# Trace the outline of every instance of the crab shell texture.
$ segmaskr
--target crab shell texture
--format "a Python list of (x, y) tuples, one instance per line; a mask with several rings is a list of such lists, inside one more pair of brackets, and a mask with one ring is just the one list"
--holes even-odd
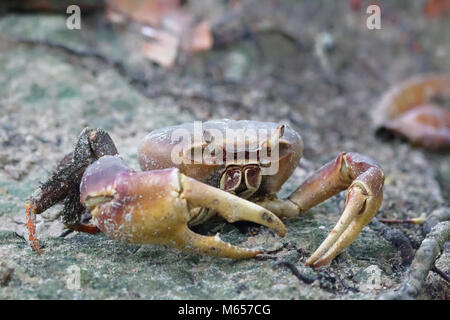
[[(221, 182), (226, 172), (229, 172), (230, 181), (236, 172), (245, 179), (246, 186), (253, 185), (255, 191), (245, 192), (246, 187), (233, 191), (245, 199), (254, 196), (263, 196), (275, 194), (280, 190), (283, 184), (291, 175), (297, 166), (303, 153), (303, 143), (299, 134), (286, 125), (272, 122), (266, 122), (243, 120), (239, 121), (224, 119), (205, 122), (201, 123), (200, 140), (194, 123), (189, 123), (158, 129), (148, 134), (139, 147), (138, 156), (141, 169), (145, 171), (168, 168), (178, 168), (181, 173), (207, 184), (230, 191), (228, 187)], [(278, 155), (271, 157), (269, 162), (258, 155), (264, 150), (270, 153), (274, 135), (277, 135)], [(217, 158), (206, 156), (205, 150), (220, 150), (224, 161), (217, 161)], [(261, 167), (277, 165), (278, 170), (273, 174), (261, 174)], [(180, 157), (185, 159), (187, 155), (195, 155), (186, 161), (172, 161), (172, 154), (180, 154)], [(197, 150), (201, 152), (202, 161), (194, 161)], [(222, 138), (217, 140), (213, 133), (218, 133)], [(247, 155), (239, 160), (238, 153)], [(260, 132), (268, 133), (260, 136)], [(189, 143), (186, 149), (186, 139)], [(230, 154), (229, 149), (235, 154)], [(258, 156), (250, 157), (249, 154)]]

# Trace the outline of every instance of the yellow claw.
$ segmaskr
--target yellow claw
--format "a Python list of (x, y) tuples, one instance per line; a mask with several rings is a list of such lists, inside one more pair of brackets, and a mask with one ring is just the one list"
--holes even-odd
[(285, 226), (281, 220), (274, 214), (270, 211), (254, 203), (241, 198), (217, 188), (212, 187), (181, 174), (180, 179), (183, 190), (182, 196), (186, 198), (190, 206), (195, 207), (206, 207), (216, 210), (218, 214), (231, 223), (236, 221), (245, 220), (263, 225), (275, 231), (279, 236), (284, 237), (286, 230)]
[(370, 159), (356, 153), (343, 153), (321, 168), (309, 178), (295, 191), (291, 195), (289, 199), (298, 206), (302, 213), (333, 195), (348, 187), (346, 206), (337, 224), (319, 247), (306, 262), (307, 266), (319, 267), (327, 264), (333, 260), (337, 255), (354, 241), (362, 230), (376, 214), (382, 202), (383, 192), (384, 175), (380, 167)]
[(351, 244), (357, 237), (361, 231), (370, 221), (375, 215), (381, 202), (380, 196), (367, 195), (367, 191), (357, 186), (348, 188), (347, 203), (345, 209), (336, 225), (320, 246), (307, 261), (306, 264), (310, 266), (319, 267), (327, 264), (333, 260), (340, 252)]
[(224, 242), (217, 236), (209, 237), (200, 235), (193, 232), (188, 228), (188, 222), (195, 218), (196, 211), (192, 208), (205, 207), (214, 210), (228, 221), (246, 220), (262, 224), (272, 229), (282, 237), (286, 233), (285, 227), (279, 218), (269, 211), (253, 203), (226, 192), (197, 181), (182, 174), (176, 169), (155, 170), (144, 172), (135, 172), (127, 168), (118, 157), (106, 156), (101, 158), (87, 169), (83, 177), (81, 187), (81, 201), (91, 211), (94, 224), (106, 234), (115, 239), (133, 243), (150, 244), (163, 244), (190, 252), (222, 257), (238, 259), (253, 257), (263, 251), (259, 250), (241, 248)]

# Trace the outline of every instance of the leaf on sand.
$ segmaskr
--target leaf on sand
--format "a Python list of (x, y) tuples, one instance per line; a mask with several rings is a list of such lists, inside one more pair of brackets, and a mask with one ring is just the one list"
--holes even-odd
[(450, 10), (450, 0), (429, 0), (425, 3), (424, 8), (424, 13), (426, 17), (431, 18), (437, 18), (444, 14), (448, 11)]
[(107, 15), (110, 21), (117, 23), (125, 23), (128, 18), (137, 23), (145, 25), (139, 30), (147, 39), (141, 46), (142, 53), (151, 60), (167, 68), (173, 66), (177, 58), (180, 53), (187, 55), (197, 52), (211, 49), (213, 45), (213, 39), (210, 25), (208, 21), (204, 20), (197, 24), (193, 14), (185, 8), (182, 8), (179, 0), (171, 0), (167, 1), (159, 0), (133, 0), (129, 1), (121, 0), (110, 0)]
[(211, 49), (213, 45), (213, 37), (211, 31), (211, 26), (207, 20), (203, 20), (195, 26), (186, 32), (183, 38), (182, 49), (187, 52), (192, 53), (203, 51)]

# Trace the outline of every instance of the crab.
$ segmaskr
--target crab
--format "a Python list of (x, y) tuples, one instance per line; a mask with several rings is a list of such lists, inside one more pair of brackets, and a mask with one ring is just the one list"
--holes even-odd
[[(151, 132), (142, 141), (138, 150), (138, 159), (142, 171), (138, 172), (129, 168), (120, 157), (110, 136), (101, 129), (85, 128), (80, 135), (74, 151), (64, 157), (51, 177), (36, 190), (26, 204), (27, 222), (30, 243), (34, 250), (40, 251), (35, 228), (35, 215), (41, 213), (58, 202), (64, 201), (63, 222), (68, 229), (90, 233), (103, 232), (114, 239), (137, 244), (162, 244), (192, 253), (235, 259), (252, 258), (265, 251), (258, 249), (248, 249), (222, 241), (219, 236), (205, 236), (193, 232), (190, 227), (200, 224), (214, 217), (220, 217), (229, 222), (245, 220), (268, 227), (282, 238), (287, 231), (282, 219), (296, 218), (332, 196), (347, 189), (345, 208), (337, 224), (319, 247), (307, 260), (306, 264), (315, 268), (328, 264), (355, 240), (360, 232), (378, 212), (383, 196), (384, 175), (380, 166), (372, 159), (357, 153), (343, 152), (315, 172), (284, 200), (276, 195), (298, 165), (303, 153), (303, 141), (298, 133), (285, 124), (244, 120), (238, 121), (223, 119), (201, 123), (201, 131), (197, 130), (194, 122), (160, 129)], [(267, 135), (246, 134), (265, 131)]]

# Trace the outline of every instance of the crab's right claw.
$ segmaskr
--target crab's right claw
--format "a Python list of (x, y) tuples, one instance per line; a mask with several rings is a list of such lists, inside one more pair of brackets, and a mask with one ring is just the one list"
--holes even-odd
[(279, 236), (283, 237), (286, 233), (286, 229), (282, 221), (274, 214), (268, 210), (252, 202), (243, 199), (228, 192), (210, 186), (188, 177), (184, 175), (180, 175), (183, 189), (183, 195), (188, 200), (188, 204), (193, 207), (204, 207), (216, 210), (218, 214), (231, 223), (243, 220), (261, 224), (275, 231)]
[[(279, 218), (271, 212), (253, 203), (232, 194), (197, 181), (179, 173), (182, 190), (181, 197), (187, 199), (188, 211), (192, 208), (199, 207), (203, 207), (212, 209), (229, 222), (233, 222), (243, 220), (260, 224), (268, 227), (276, 232), (279, 236), (284, 236), (286, 232), (285, 226)], [(238, 247), (222, 241), (218, 236), (204, 236), (194, 233), (186, 226), (178, 236), (185, 250), (202, 254), (238, 259), (249, 258), (254, 257), (264, 251), (259, 249), (249, 249)]]
[(227, 220), (231, 222), (245, 220), (262, 224), (272, 229), (283, 237), (285, 233), (285, 227), (279, 218), (269, 211), (253, 203), (223, 191), (197, 181), (182, 174), (176, 169), (155, 170), (144, 172), (135, 172), (127, 168), (119, 157), (106, 156), (101, 158), (89, 167), (84, 174), (81, 185), (81, 201), (91, 212), (94, 224), (101, 230), (112, 238), (134, 243), (142, 243), (163, 244), (183, 250), (199, 254), (238, 259), (254, 257), (263, 250), (241, 248), (222, 241), (218, 236), (204, 236), (195, 233), (188, 228), (188, 223), (193, 219), (196, 211), (192, 208), (204, 207), (212, 209)]

